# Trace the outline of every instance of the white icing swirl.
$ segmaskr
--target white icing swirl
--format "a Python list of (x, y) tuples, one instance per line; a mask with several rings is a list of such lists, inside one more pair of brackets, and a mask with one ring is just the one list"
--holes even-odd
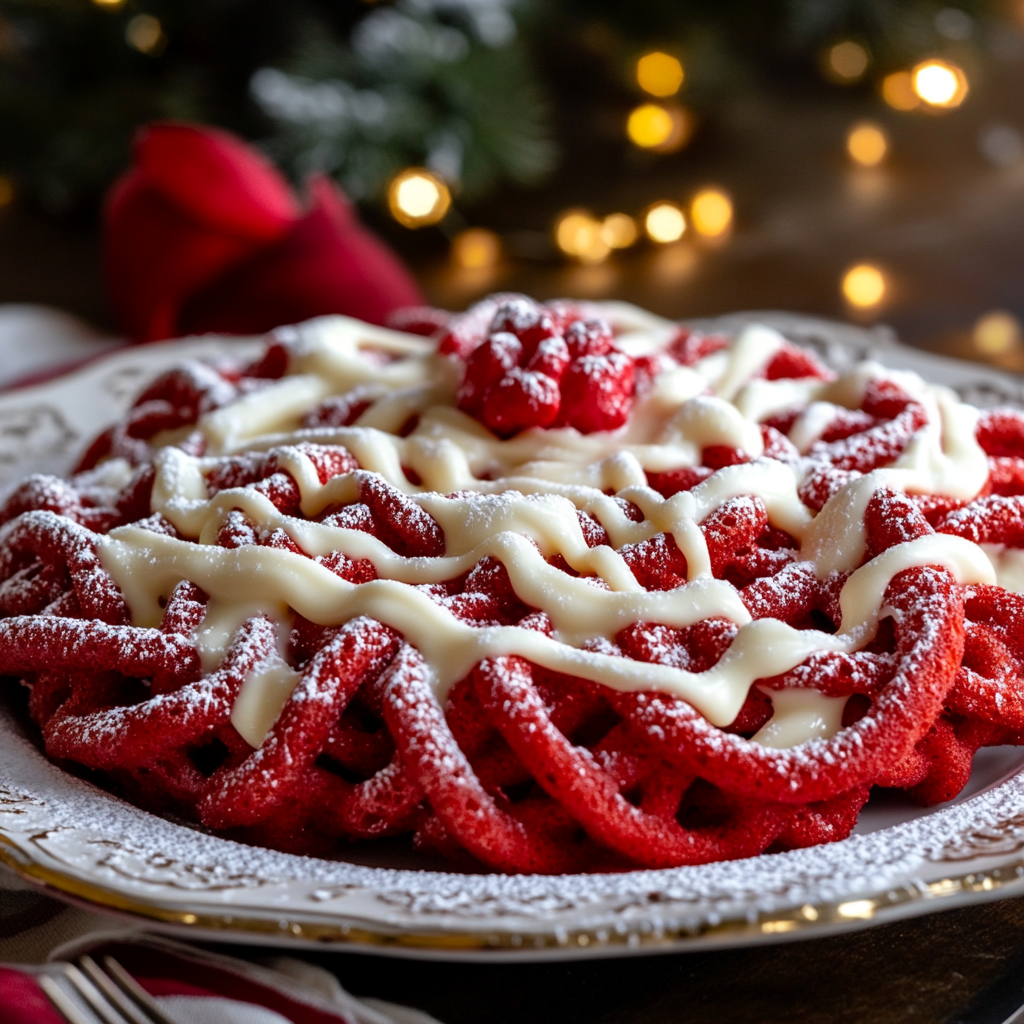
[[(515, 653), (548, 668), (628, 691), (657, 690), (687, 700), (716, 726), (732, 723), (754, 681), (790, 670), (815, 651), (853, 651), (872, 639), (889, 579), (910, 565), (944, 565), (962, 582), (992, 582), (996, 577), (984, 550), (960, 538), (934, 535), (894, 547), (864, 565), (864, 509), (878, 487), (973, 498), (985, 482), (988, 464), (972, 433), (977, 413), (948, 392), (901, 373), (898, 383), (925, 407), (927, 421), (895, 465), (861, 477), (833, 496), (816, 519), (797, 496), (799, 468), (764, 458), (759, 421), (787, 408), (808, 406), (791, 432), (799, 450), (808, 450), (838, 406), (857, 407), (869, 378), (889, 374), (873, 363), (832, 382), (754, 380), (784, 340), (769, 328), (748, 327), (730, 347), (691, 368), (668, 365), (619, 431), (582, 435), (573, 430), (530, 430), (503, 442), (453, 406), (458, 371), (425, 340), (340, 317), (326, 317), (277, 332), (293, 345), (289, 375), (200, 419), (208, 454), (198, 459), (168, 445), (158, 452), (152, 504), (187, 538), (180, 540), (132, 526), (115, 529), (100, 543), (100, 559), (122, 589), (136, 625), (159, 625), (162, 601), (180, 580), (191, 579), (211, 596), (197, 639), (205, 668), (215, 667), (241, 621), (259, 611), (286, 628), (293, 611), (326, 626), (368, 614), (400, 631), (425, 657), (440, 698), (481, 659)], [(753, 621), (731, 584), (711, 578), (709, 554), (699, 523), (730, 498), (759, 496), (773, 525), (795, 537), (818, 576), (856, 569), (841, 592), (842, 626), (835, 636), (768, 619)], [(302, 441), (345, 445), (365, 470), (379, 474), (433, 516), (445, 534), (444, 556), (405, 558), (368, 533), (310, 521), (330, 506), (358, 500), (358, 473), (343, 474), (322, 485), (309, 458), (292, 445)], [(555, 628), (551, 637), (516, 627), (477, 628), (461, 621), (416, 586), (453, 579), (489, 555), (502, 561), (520, 600), (547, 613)], [(730, 619), (740, 630), (719, 663), (701, 674), (616, 656), (593, 644), (640, 620), (683, 627), (709, 617)], [(302, 517), (283, 515), (265, 495), (244, 487), (209, 495), (205, 477), (223, 454), (272, 449), (300, 487)], [(775, 716), (754, 738), (770, 746), (788, 746), (838, 731), (843, 705), (812, 691), (772, 692)], [(231, 719), (252, 745), (260, 745), (298, 677), (283, 660), (246, 680)], [(617, 549), (668, 533), (686, 557), (689, 583), (673, 591), (646, 592)], [(721, 470), (698, 486), (666, 499), (648, 486), (646, 472), (697, 464), (709, 444), (740, 448), (754, 460)], [(624, 350), (637, 354), (663, 350), (674, 334), (667, 323), (620, 304), (610, 308)], [(238, 509), (261, 531), (284, 530), (305, 554), (260, 546), (221, 549), (215, 541), (229, 511)], [(353, 426), (301, 428), (302, 416), (326, 398), (358, 387), (370, 403)], [(312, 559), (335, 551), (372, 562), (380, 578), (363, 584), (348, 583)], [(587, 511), (606, 529), (611, 544), (588, 547), (576, 512)], [(645, 519), (635, 523), (607, 490), (639, 507)], [(584, 577), (572, 577), (547, 562), (556, 554)], [(408, 437), (397, 434), (414, 414), (419, 421)], [(457, 491), (476, 491), (479, 498), (445, 497)]]

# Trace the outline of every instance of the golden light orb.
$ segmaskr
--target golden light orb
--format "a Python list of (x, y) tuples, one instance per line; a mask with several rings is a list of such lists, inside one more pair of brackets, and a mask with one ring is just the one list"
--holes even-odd
[(851, 305), (859, 309), (868, 310), (879, 306), (885, 297), (888, 289), (886, 277), (883, 271), (875, 265), (868, 263), (862, 263), (850, 267), (843, 276), (841, 286), (842, 294)]
[(671, 96), (678, 92), (683, 83), (685, 75), (682, 63), (675, 57), (663, 52), (657, 51), (645, 55), (638, 60), (636, 71), (637, 82), (643, 90), (652, 95), (661, 98)]
[(602, 238), (611, 249), (621, 249), (630, 247), (636, 242), (639, 233), (635, 219), (624, 213), (611, 213), (601, 223), (600, 233)]
[(896, 71), (884, 77), (881, 86), (882, 99), (892, 108), (901, 111), (907, 111), (915, 109), (920, 105), (921, 101), (914, 89), (913, 77), (909, 71)]
[(694, 229), (699, 235), (710, 238), (719, 237), (726, 233), (731, 226), (733, 218), (733, 206), (730, 196), (722, 189), (715, 187), (709, 187), (698, 192), (691, 202), (691, 218)]
[(461, 232), (451, 241), (451, 261), (460, 268), (471, 270), (491, 269), (498, 264), (502, 251), (500, 237), (494, 232), (485, 228), (471, 228)]
[(166, 46), (167, 38), (159, 19), (149, 14), (138, 14), (131, 18), (126, 27), (125, 34), (125, 39), (130, 46), (139, 52), (151, 56), (158, 56)]
[(889, 148), (888, 135), (881, 126), (871, 122), (862, 122), (853, 126), (847, 135), (846, 146), (850, 158), (856, 163), (865, 167), (875, 167), (883, 161)]
[(451, 193), (446, 183), (439, 176), (424, 168), (409, 168), (399, 173), (390, 183), (387, 197), (390, 211), (397, 221), (407, 228), (418, 228), (435, 224), (443, 219), (451, 204)]
[(15, 197), (15, 189), (13, 179), (7, 175), (0, 175), (0, 208), (5, 207), (11, 204)]
[(663, 244), (676, 241), (682, 237), (686, 229), (686, 220), (682, 210), (674, 203), (663, 201), (654, 204), (648, 208), (644, 218), (644, 228), (649, 238), (658, 243)]
[(695, 119), (689, 109), (679, 104), (670, 104), (665, 107), (672, 121), (672, 129), (667, 139), (662, 143), (654, 148), (657, 153), (668, 153), (677, 151), (685, 146), (692, 137), (695, 126)]
[(827, 51), (826, 62), (826, 72), (834, 80), (844, 83), (853, 83), (859, 80), (864, 74), (868, 66), (869, 58), (867, 51), (862, 45), (851, 40), (847, 40), (834, 45)]
[(673, 120), (670, 112), (659, 104), (647, 103), (639, 106), (630, 113), (627, 123), (627, 135), (634, 144), (642, 148), (656, 148), (666, 143), (673, 134)]
[(933, 107), (947, 109), (959, 106), (966, 97), (969, 88), (965, 73), (957, 66), (942, 60), (934, 59), (919, 63), (911, 72), (914, 92), (923, 101)]
[(93, 2), (96, 6), (108, 9), (115, 9), (123, 6), (126, 0), (93, 0)]
[(554, 235), (557, 246), (564, 253), (586, 263), (599, 263), (609, 255), (611, 245), (602, 237), (602, 223), (587, 210), (568, 210), (557, 219)]
[(999, 355), (1007, 352), (1019, 345), (1022, 339), (1022, 324), (1013, 314), (1003, 310), (996, 310), (985, 314), (975, 323), (972, 334), (974, 345), (981, 352), (987, 355)]

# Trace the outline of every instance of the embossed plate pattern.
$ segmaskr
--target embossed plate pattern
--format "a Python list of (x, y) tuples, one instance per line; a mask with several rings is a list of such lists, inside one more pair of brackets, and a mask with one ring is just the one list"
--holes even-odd
[[(980, 752), (971, 784), (954, 804), (927, 812), (885, 799), (870, 802), (853, 837), (831, 845), (721, 864), (605, 875), (548, 877), (438, 872), (307, 858), (244, 846), (141, 811), (49, 764), (9, 712), (0, 711), (0, 860), (27, 879), (81, 902), (144, 920), (154, 929), (259, 943), (319, 945), (408, 956), (478, 959), (538, 959), (694, 949), (820, 935), (979, 900), (1024, 893), (1024, 750), (1000, 748)], [(0, 491), (30, 471), (65, 472), (83, 444), (122, 412), (145, 381), (187, 356), (215, 357), (259, 344), (206, 338), (121, 351), (57, 381), (0, 397)], [(813, 347), (838, 369), (868, 355), (947, 384), (978, 405), (1024, 404), (1020, 379), (898, 346), (885, 334), (786, 314), (756, 312), (702, 323), (730, 329), (750, 320), (769, 323), (800, 343)]]

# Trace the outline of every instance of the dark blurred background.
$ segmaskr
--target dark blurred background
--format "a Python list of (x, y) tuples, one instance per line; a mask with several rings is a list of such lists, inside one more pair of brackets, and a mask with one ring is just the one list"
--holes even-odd
[(455, 309), (494, 289), (632, 301), (671, 317), (709, 315), (738, 309), (781, 308), (890, 324), (910, 343), (1024, 370), (1024, 0), (964, 0), (955, 4), (904, 0), (358, 0), (0, 0), (0, 301), (55, 304), (113, 331), (102, 283), (100, 212), (106, 187), (128, 164), (133, 128), (155, 118), (181, 118), (224, 125), (260, 145), (299, 183), (313, 170), (329, 171), (358, 204), (362, 215), (410, 263), (432, 302)]

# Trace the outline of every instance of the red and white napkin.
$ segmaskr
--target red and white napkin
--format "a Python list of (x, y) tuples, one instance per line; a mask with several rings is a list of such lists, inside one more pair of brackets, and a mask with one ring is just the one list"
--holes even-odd
[(138, 924), (70, 906), (45, 896), (0, 867), (0, 1023), (5, 1024), (65, 1024), (64, 1018), (54, 1009), (38, 984), (39, 974), (54, 976), (67, 996), (88, 1014), (89, 1010), (66, 981), (62, 983), (61, 962), (71, 962), (86, 952), (100, 963), (103, 956), (112, 955), (156, 1001), (165, 1014), (177, 1024), (438, 1024), (424, 1012), (374, 999), (359, 999), (346, 992), (330, 972), (300, 959), (278, 955), (255, 946), (249, 961), (144, 932)]

